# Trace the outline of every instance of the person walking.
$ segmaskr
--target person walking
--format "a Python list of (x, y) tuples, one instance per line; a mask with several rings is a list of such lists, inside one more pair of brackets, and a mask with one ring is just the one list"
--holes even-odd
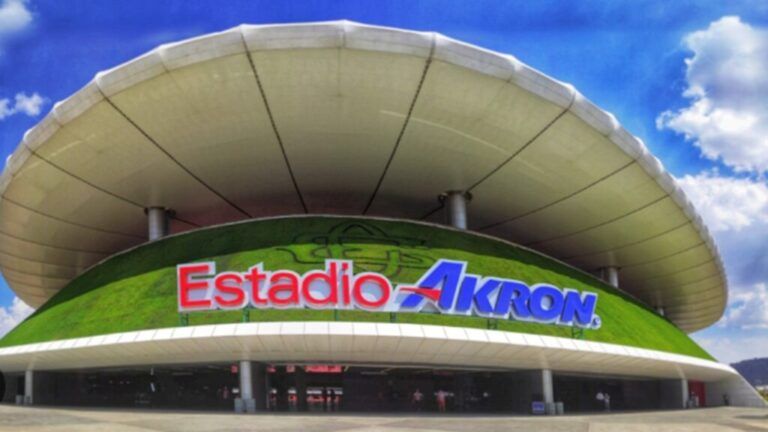
[(321, 393), (323, 408), (324, 411), (328, 411), (328, 391), (326, 387), (323, 387)]
[(412, 394), (411, 402), (414, 410), (418, 412), (422, 410), (423, 399), (424, 395), (423, 394), (418, 387)]
[(436, 398), (439, 412), (444, 413), (446, 412), (446, 400), (447, 394), (448, 393), (441, 389), (436, 393)]
[(606, 391), (604, 394), (604, 404), (605, 410), (606, 412), (610, 412), (611, 408), (610, 407), (610, 396)]
[(330, 411), (336, 411), (336, 393), (334, 388), (329, 389), (329, 405)]

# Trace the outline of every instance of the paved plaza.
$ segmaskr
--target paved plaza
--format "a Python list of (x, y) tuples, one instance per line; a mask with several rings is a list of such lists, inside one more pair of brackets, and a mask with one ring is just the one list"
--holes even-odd
[(715, 408), (695, 410), (560, 416), (556, 417), (441, 415), (334, 415), (308, 414), (304, 415), (286, 414), (241, 415), (222, 413), (209, 413), (174, 411), (51, 408), (24, 407), (1, 405), (0, 410), (0, 431), (27, 431), (32, 432), (55, 431), (108, 431), (112, 432), (167, 431), (211, 432), (261, 431), (268, 432), (296, 431), (307, 432), (344, 431), (348, 432), (365, 431), (472, 431), (495, 432), (577, 431), (592, 432), (612, 431), (633, 432), (650, 431), (655, 432), (768, 431), (768, 410), (744, 408)]

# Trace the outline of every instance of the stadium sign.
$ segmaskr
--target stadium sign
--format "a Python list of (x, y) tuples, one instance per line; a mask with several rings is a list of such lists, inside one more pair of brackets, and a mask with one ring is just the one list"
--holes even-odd
[(290, 270), (267, 271), (261, 262), (244, 272), (227, 271), (218, 273), (214, 262), (192, 263), (177, 265), (178, 308), (180, 312), (208, 310), (233, 310), (247, 307), (262, 308), (357, 309), (382, 312), (431, 312), (455, 315), (473, 315), (491, 318), (549, 323), (587, 328), (600, 328), (600, 319), (595, 313), (598, 294), (560, 288), (544, 283), (529, 285), (521, 281), (467, 273), (467, 262), (440, 259), (414, 284), (394, 284), (382, 274), (371, 272), (354, 273), (354, 262), (350, 260), (325, 260), (325, 270), (315, 270), (300, 274)]

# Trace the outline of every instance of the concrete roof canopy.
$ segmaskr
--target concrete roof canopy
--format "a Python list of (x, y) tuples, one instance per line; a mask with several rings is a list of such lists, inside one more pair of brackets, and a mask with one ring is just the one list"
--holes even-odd
[(607, 266), (621, 267), (621, 288), (652, 306), (663, 306), (669, 319), (686, 332), (704, 328), (721, 318), (727, 299), (725, 274), (713, 239), (689, 201), (659, 161), (611, 115), (597, 107), (570, 86), (554, 80), (512, 58), (439, 35), (344, 22), (243, 26), (167, 45), (98, 75), (89, 84), (56, 106), (37, 126), (27, 132), (0, 177), (0, 269), (21, 300), (38, 307), (85, 269), (108, 256), (146, 240), (146, 207), (161, 206), (175, 210), (171, 229), (176, 232), (243, 219), (301, 213), (353, 214), (437, 221), (442, 218), (437, 196), (448, 190), (468, 190), (472, 195), (469, 229), (520, 243), (588, 271)]

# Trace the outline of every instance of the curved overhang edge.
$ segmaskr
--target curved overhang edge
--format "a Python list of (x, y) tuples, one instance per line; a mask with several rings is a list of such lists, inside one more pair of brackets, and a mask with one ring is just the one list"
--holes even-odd
[[(554, 370), (587, 373), (611, 373), (632, 376), (693, 379), (708, 381), (718, 380), (737, 374), (730, 366), (715, 361), (661, 351), (607, 343), (491, 330), (413, 324), (314, 322), (284, 322), (220, 324), (138, 331), (86, 337), (0, 348), (0, 364), (7, 373), (17, 371), (119, 366), (130, 364), (153, 364), (178, 362), (177, 351), (182, 351), (200, 361), (228, 360), (232, 353), (239, 351), (241, 357), (259, 361), (384, 362), (438, 366), (485, 367), (508, 368), (510, 364), (522, 369), (550, 368)], [(295, 341), (290, 350), (276, 348), (285, 344), (284, 339)], [(234, 348), (221, 350), (222, 343)], [(417, 343), (399, 343), (402, 339)]]

